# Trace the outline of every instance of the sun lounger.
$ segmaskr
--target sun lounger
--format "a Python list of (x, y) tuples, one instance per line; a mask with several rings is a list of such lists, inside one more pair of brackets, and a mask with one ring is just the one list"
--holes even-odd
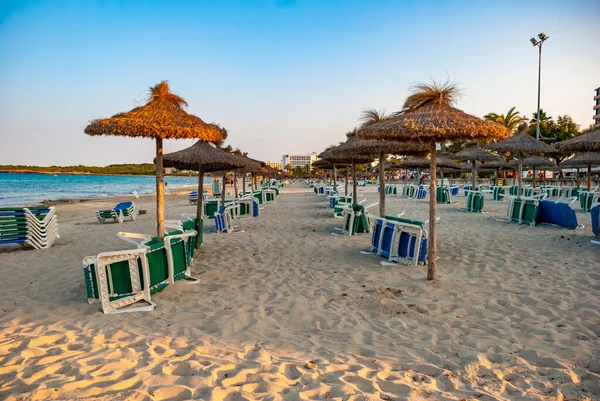
[(198, 202), (198, 192), (196, 191), (191, 191), (188, 195), (188, 203), (191, 205), (196, 205)]
[(114, 222), (123, 223), (125, 217), (130, 217), (131, 221), (135, 220), (136, 211), (135, 206), (133, 202), (127, 201), (129, 202), (121, 202), (116, 205), (113, 209), (107, 210), (103, 210), (97, 211), (97, 217), (100, 223), (105, 223), (106, 219), (113, 219)]
[(212, 185), (212, 194), (214, 197), (218, 197), (221, 196), (222, 192), (222, 186), (220, 182), (214, 181)]
[(381, 264), (396, 263), (412, 265), (426, 262), (427, 244), (427, 232), (425, 229), (426, 222), (398, 217), (386, 216), (386, 223), (383, 230), (381, 238), (381, 244), (379, 254), (387, 259), (387, 263), (383, 262)]
[(443, 188), (443, 193), (441, 187), (440, 187), (436, 189), (436, 194), (437, 194), (436, 198), (436, 202), (439, 204), (451, 204), (451, 195), (449, 189), (446, 187)]
[(579, 227), (575, 211), (570, 203), (557, 202), (549, 200), (540, 200), (538, 204), (538, 209), (536, 217), (536, 224), (542, 224), (546, 223), (561, 226), (570, 229), (575, 229)]
[(243, 230), (236, 230), (236, 226), (233, 225), (232, 220), (232, 209), (236, 208), (236, 205), (228, 205), (225, 207), (221, 207), (218, 211), (214, 213), (215, 224), (217, 233), (225, 233), (229, 234), (235, 232), (243, 232)]
[(452, 186), (448, 187), (451, 196), (458, 196), (459, 192), (459, 187), (457, 186)]
[(496, 201), (502, 201), (504, 198), (506, 190), (505, 189), (503, 186), (496, 186), (492, 187), (493, 194), (492, 199)]
[[(600, 238), (600, 202), (597, 201), (597, 202), (593, 204), (591, 209), (590, 211), (591, 217), (592, 231), (595, 236), (599, 238)], [(600, 240), (591, 240), (592, 243), (600, 245)]]
[(384, 257), (387, 260), (380, 262), (385, 265), (398, 264), (415, 265), (419, 263), (425, 263), (427, 254), (427, 232), (425, 228), (428, 222), (403, 218), (399, 215), (382, 217), (369, 215), (369, 219), (372, 223), (371, 252), (360, 251), (364, 254), (375, 253)]
[[(151, 301), (150, 289), (148, 285), (150, 278), (146, 247), (131, 250), (100, 253), (96, 256), (89, 256), (83, 259), (83, 268), (88, 300), (89, 304), (100, 301), (104, 314), (109, 314), (140, 311), (153, 311), (157, 305)], [(130, 306), (142, 301), (146, 305)]]
[(204, 213), (203, 213), (207, 218), (211, 219), (214, 217), (214, 213), (218, 211), (221, 206), (221, 199), (208, 199), (203, 202)]
[(515, 222), (519, 224), (535, 225), (539, 206), (539, 200), (530, 198), (510, 198), (507, 213), (507, 221), (511, 222)]
[(467, 196), (466, 201), (466, 206), (465, 210), (469, 212), (475, 212), (482, 213), (484, 206), (484, 199), (483, 194), (479, 191), (471, 191), (466, 191)]
[(593, 202), (598, 199), (598, 193), (591, 191), (579, 191), (578, 198), (579, 196), (579, 201), (581, 209), (585, 212), (589, 212), (591, 209)]
[[(367, 215), (367, 210), (379, 204), (376, 202), (365, 207), (365, 206), (358, 204), (347, 208), (344, 212), (344, 224), (340, 227), (334, 228), (345, 235), (354, 235), (360, 233), (366, 233), (370, 231), (370, 227)], [(337, 233), (333, 233), (331, 234), (337, 235)]]

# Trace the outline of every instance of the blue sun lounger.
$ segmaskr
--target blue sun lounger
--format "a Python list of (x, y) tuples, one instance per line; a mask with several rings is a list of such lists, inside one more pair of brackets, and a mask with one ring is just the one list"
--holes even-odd
[(112, 218), (114, 222), (122, 223), (125, 217), (130, 217), (131, 221), (135, 220), (136, 211), (135, 206), (132, 202), (128, 201), (118, 203), (113, 209), (107, 210), (103, 210), (97, 211), (97, 217), (100, 223), (104, 223), (108, 219)]

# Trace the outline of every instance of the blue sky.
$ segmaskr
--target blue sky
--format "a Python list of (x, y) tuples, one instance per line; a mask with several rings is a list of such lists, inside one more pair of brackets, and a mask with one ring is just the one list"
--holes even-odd
[[(432, 79), (457, 81), (466, 94), (457, 107), (480, 117), (489, 112), (505, 113), (512, 105), (529, 117), (537, 105), (537, 49), (532, 47), (528, 39), (543, 31), (551, 37), (544, 45), (542, 72), (542, 107), (552, 116), (568, 114), (584, 127), (592, 123), (593, 90), (600, 85), (600, 1), (426, 1), (346, 0), (96, 1), (0, 1), (0, 164), (71, 165), (105, 165), (113, 163), (151, 162), (155, 152), (153, 140), (135, 138), (89, 137), (82, 132), (90, 120), (129, 110), (144, 101), (148, 88), (164, 79), (190, 104), (188, 111), (208, 122), (217, 122), (229, 129), (231, 144), (262, 160), (281, 160), (281, 154), (317, 152), (344, 139), (344, 134), (357, 124), (361, 111), (370, 108), (398, 111), (411, 84)], [(166, 153), (191, 145), (192, 141), (166, 141)]]

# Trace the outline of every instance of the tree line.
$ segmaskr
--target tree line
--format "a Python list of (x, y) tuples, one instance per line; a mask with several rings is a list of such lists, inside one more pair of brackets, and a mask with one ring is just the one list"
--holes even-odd
[(53, 166), (45, 167), (25, 165), (0, 165), (0, 172), (19, 172), (63, 174), (88, 174), (131, 175), (155, 175), (156, 169), (154, 164), (143, 163), (145, 164), (115, 164), (101, 167), (97, 166), (86, 166), (82, 165), (74, 166)]

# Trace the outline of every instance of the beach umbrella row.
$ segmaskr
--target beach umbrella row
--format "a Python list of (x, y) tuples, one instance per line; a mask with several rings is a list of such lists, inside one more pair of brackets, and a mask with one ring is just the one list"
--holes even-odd
[[(226, 170), (243, 167), (247, 164), (241, 158), (233, 154), (226, 152), (212, 144), (208, 142), (199, 141), (190, 147), (183, 150), (164, 155), (163, 162), (165, 167), (173, 167), (178, 169), (198, 171), (198, 198), (196, 216), (196, 231), (200, 233), (200, 224), (203, 212), (203, 189), (204, 173)], [(196, 248), (200, 247), (200, 236), (197, 236)]]
[(478, 147), (476, 143), (472, 143), (467, 143), (459, 152), (449, 155), (450, 158), (454, 160), (467, 161), (471, 161), (472, 183), (472, 189), (475, 190), (476, 186), (476, 161), (500, 161), (499, 157), (488, 152)]
[(600, 127), (598, 127), (589, 132), (568, 140), (555, 144), (556, 148), (562, 151), (570, 152), (583, 153), (583, 155), (579, 155), (572, 158), (561, 163), (561, 166), (583, 167), (587, 167), (587, 190), (591, 192), (591, 165), (600, 165), (598, 152), (600, 152)]
[(355, 156), (378, 157), (379, 161), (379, 166), (378, 170), (380, 191), (379, 192), (380, 199), (379, 202), (379, 213), (381, 217), (385, 216), (385, 160), (388, 154), (401, 155), (426, 155), (428, 151), (427, 147), (421, 144), (415, 143), (408, 143), (379, 140), (370, 140), (360, 139), (356, 134), (348, 138), (347, 142), (340, 146), (337, 150), (338, 154), (348, 157)]
[[(517, 134), (510, 138), (494, 143), (488, 144), (486, 148), (502, 153), (509, 152), (518, 153), (519, 157), (518, 188), (518, 196), (520, 196), (522, 183), (523, 159), (523, 155), (533, 155), (556, 152), (554, 148), (534, 138), (527, 133), (528, 127), (526, 123), (522, 123), (519, 127)], [(532, 183), (535, 187), (535, 182)]]

